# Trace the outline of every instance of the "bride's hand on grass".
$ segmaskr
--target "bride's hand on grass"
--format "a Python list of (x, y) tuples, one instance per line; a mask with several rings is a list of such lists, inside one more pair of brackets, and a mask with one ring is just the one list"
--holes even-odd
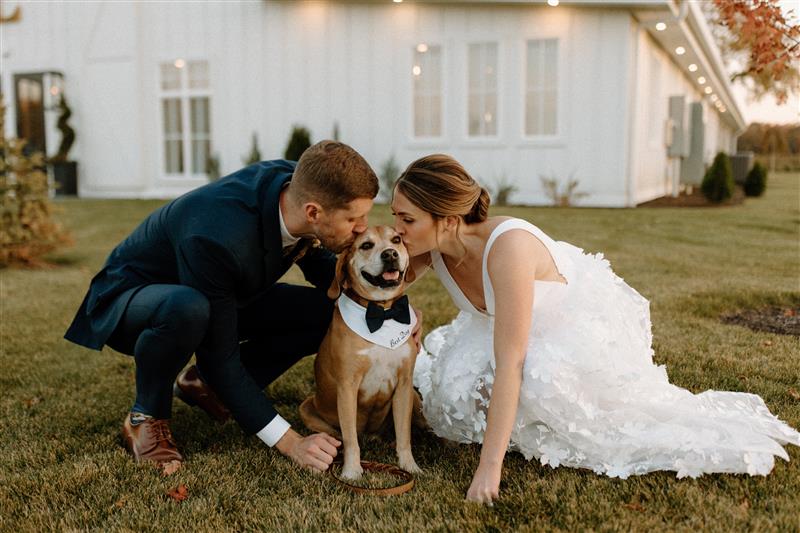
[(499, 497), (499, 489), (502, 467), (498, 468), (479, 465), (474, 475), (466, 496), (467, 501), (482, 503), (492, 505), (492, 502)]

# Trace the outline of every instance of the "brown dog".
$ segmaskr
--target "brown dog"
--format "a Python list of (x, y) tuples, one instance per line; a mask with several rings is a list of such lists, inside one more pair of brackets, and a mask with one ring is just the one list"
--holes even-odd
[(330, 327), (320, 347), (315, 363), (316, 394), (306, 399), (300, 407), (300, 416), (309, 430), (342, 436), (344, 447), (343, 478), (357, 479), (362, 474), (358, 433), (378, 431), (392, 411), (393, 417), (399, 466), (407, 471), (420, 472), (411, 453), (410, 434), (414, 396), (412, 379), (417, 349), (410, 335), (416, 318), (403, 295), (405, 284), (413, 281), (407, 251), (398, 234), (390, 226), (378, 226), (367, 230), (356, 239), (350, 249), (339, 256), (334, 280), (328, 292), (330, 298), (339, 298)]

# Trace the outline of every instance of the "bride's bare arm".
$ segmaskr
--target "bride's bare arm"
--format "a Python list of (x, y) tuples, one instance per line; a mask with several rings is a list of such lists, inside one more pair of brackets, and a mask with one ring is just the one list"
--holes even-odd
[(534, 277), (532, 258), (536, 257), (534, 243), (528, 233), (513, 231), (500, 237), (490, 251), (487, 267), (495, 296), (494, 350), (496, 367), (480, 461), (467, 494), (467, 499), (487, 503), (498, 497), (503, 460), (508, 446), (517, 411), (532, 314)]

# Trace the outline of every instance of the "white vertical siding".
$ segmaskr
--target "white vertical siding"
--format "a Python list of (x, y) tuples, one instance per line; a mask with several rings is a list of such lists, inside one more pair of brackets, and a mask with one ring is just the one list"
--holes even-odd
[[(64, 71), (77, 139), (71, 156), (80, 161), (80, 191), (85, 196), (174, 196), (201, 184), (203, 180), (164, 177), (158, 64), (178, 59), (209, 61), (212, 152), (219, 155), (223, 174), (240, 168), (256, 131), (264, 159), (282, 157), (293, 124), (301, 124), (311, 129), (313, 140), (329, 138), (338, 121), (342, 140), (357, 148), (377, 170), (392, 153), (402, 167), (419, 156), (434, 152), (451, 153), (490, 189), (502, 177), (520, 187), (514, 202), (548, 203), (540, 184), (540, 176), (580, 180), (579, 190), (589, 194), (582, 205), (625, 206), (667, 193), (664, 139), (649, 142), (647, 120), (664, 121), (669, 94), (684, 94), (689, 102), (700, 98), (683, 75), (644, 31), (638, 29), (627, 10), (519, 5), (417, 4), (267, 1), (263, 2), (75, 3), (24, 4), (23, 23), (4, 25), (3, 88), (11, 86), (13, 72), (55, 70)], [(524, 134), (526, 41), (549, 38), (558, 39), (558, 130), (555, 136), (528, 139)], [(498, 43), (498, 128), (496, 138), (478, 140), (467, 135), (467, 47), (470, 42)], [(413, 138), (412, 78), (413, 48), (421, 41), (442, 46), (443, 127), (441, 139), (420, 141)], [(653, 55), (663, 70), (662, 105), (650, 108), (646, 80)], [(708, 118), (707, 151), (734, 143), (732, 131), (718, 124), (715, 110)], [(9, 105), (7, 128), (13, 130), (13, 105)]]
[(570, 110), (566, 142), (570, 148), (566, 171), (580, 180), (583, 190), (590, 194), (586, 204), (625, 206), (626, 172), (625, 134), (628, 126), (626, 109), (628, 105), (626, 74), (630, 58), (631, 44), (628, 39), (631, 17), (624, 11), (593, 9), (575, 12), (572, 26), (565, 34), (571, 41), (572, 51), (566, 59), (572, 66), (572, 74), (564, 91)]
[[(730, 154), (736, 152), (736, 134), (727, 123), (720, 120), (720, 115), (694, 83), (694, 75), (674, 63), (669, 55), (657, 44), (646, 30), (640, 29), (638, 33), (638, 62), (640, 66), (637, 73), (636, 113), (632, 146), (632, 162), (635, 203), (639, 203), (671, 193), (670, 171), (665, 138), (669, 96), (684, 95), (687, 106), (694, 102), (702, 101), (704, 109), (705, 135), (704, 162), (709, 166), (718, 150)], [(651, 70), (654, 59), (661, 71), (658, 102), (653, 106), (653, 74)], [(653, 126), (657, 135), (654, 140), (650, 134)]]

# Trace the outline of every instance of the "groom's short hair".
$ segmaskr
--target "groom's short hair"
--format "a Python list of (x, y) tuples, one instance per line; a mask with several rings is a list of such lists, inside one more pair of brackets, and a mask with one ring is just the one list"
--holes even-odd
[(301, 202), (314, 201), (326, 209), (340, 209), (353, 200), (360, 198), (374, 199), (379, 189), (378, 179), (374, 171), (362, 156), (351, 147), (341, 142), (326, 140), (312, 145), (303, 153), (298, 162), (292, 178), (292, 186)]

